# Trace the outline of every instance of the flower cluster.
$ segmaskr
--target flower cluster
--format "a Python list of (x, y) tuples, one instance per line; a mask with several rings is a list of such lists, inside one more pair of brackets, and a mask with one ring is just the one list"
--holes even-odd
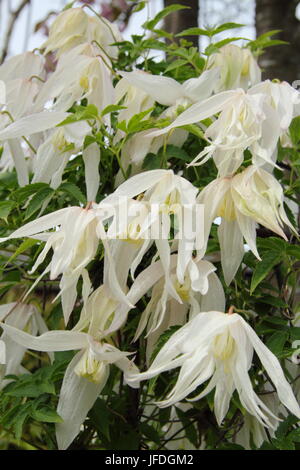
[[(212, 262), (221, 261), (222, 277), (228, 287), (237, 274), (247, 248), (260, 260), (255, 231), (259, 225), (287, 240), (287, 235), (296, 231), (285, 211), (283, 188), (272, 172), (278, 169), (278, 142), (289, 139), (289, 126), (299, 111), (300, 94), (286, 82), (261, 81), (261, 72), (250, 50), (229, 43), (210, 55), (199, 75), (180, 82), (166, 75), (115, 69), (115, 63), (122, 38), (116, 28), (105, 19), (89, 15), (82, 8), (71, 8), (60, 14), (51, 26), (49, 37), (42, 49), (45, 54), (29, 52), (8, 59), (0, 68), (0, 142), (3, 150), (0, 162), (2, 171), (15, 171), (20, 188), (43, 183), (56, 192), (66, 180), (68, 166), (79, 154), (83, 165), (87, 204), (70, 205), (48, 212), (49, 200), (44, 199), (40, 216), (0, 239), (7, 247), (16, 239), (34, 239), (40, 248), (29, 274), (39, 273), (30, 289), (31, 293), (45, 276), (59, 283), (57, 297), (61, 302), (65, 327), (49, 331), (44, 319), (27, 296), (0, 307), (2, 335), (0, 342), (1, 376), (24, 373), (22, 362), (26, 349), (48, 353), (51, 362), (55, 351), (77, 351), (66, 369), (59, 396), (57, 411), (63, 421), (56, 425), (58, 448), (67, 449), (79, 432), (89, 411), (107, 383), (112, 364), (119, 369), (126, 384), (139, 389), (142, 381), (179, 369), (176, 381), (163, 399), (157, 403), (158, 408), (177, 405), (183, 409), (190, 406), (183, 400), (198, 401), (214, 390), (213, 409), (218, 425), (222, 425), (236, 390), (241, 409), (253, 426), (275, 430), (278, 424), (277, 410), (270, 409), (254, 390), (256, 385), (251, 376), (254, 351), (260, 360), (260, 371), (274, 387), (279, 401), (292, 413), (300, 419), (300, 409), (278, 359), (262, 342), (241, 312), (227, 304), (222, 283)], [(196, 171), (199, 165), (215, 165), (217, 177), (209, 182), (192, 183), (163, 156), (188, 142), (190, 132), (197, 136), (203, 147), (186, 163)], [(134, 352), (123, 351), (120, 335), (145, 298), (131, 339), (136, 345), (141, 337), (146, 344), (146, 370), (141, 371)], [(114, 190), (99, 195), (102, 166), (114, 166)], [(220, 222), (217, 233), (221, 258), (210, 256), (208, 250), (212, 226), (218, 217)], [(91, 277), (91, 262), (103, 259), (99, 284)], [(44, 55), (55, 53), (57, 63), (54, 71), (47, 74)], [(160, 336), (175, 325), (176, 330), (157, 353), (156, 349)], [(148, 169), (146, 163), (161, 154), (161, 166)], [(1, 388), (10, 381), (3, 378)], [(78, 318), (73, 312), (82, 310)]]

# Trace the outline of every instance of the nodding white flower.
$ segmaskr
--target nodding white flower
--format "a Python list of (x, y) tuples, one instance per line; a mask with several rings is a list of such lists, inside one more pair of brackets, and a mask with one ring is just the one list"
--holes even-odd
[(156, 333), (156, 339), (168, 328), (173, 325), (184, 324), (189, 313), (189, 318), (191, 318), (205, 307), (214, 308), (224, 310), (225, 306), (225, 298), (222, 286), (215, 273), (216, 268), (209, 262), (205, 260), (190, 260), (184, 279), (184, 283), (179, 283), (176, 274), (177, 255), (171, 255), (171, 272), (170, 279), (182, 303), (180, 303), (170, 296), (166, 287), (164, 278), (155, 284), (153, 288), (151, 298), (145, 310), (142, 314), (138, 327), (136, 331), (134, 341), (137, 340), (145, 329), (147, 330), (147, 337)]
[(119, 71), (120, 75), (128, 81), (133, 86), (141, 89), (157, 102), (166, 106), (174, 106), (178, 107), (181, 104), (187, 105), (193, 103), (206, 99), (213, 93), (213, 90), (216, 79), (219, 75), (219, 69), (205, 71), (197, 78), (190, 79), (181, 84), (172, 78), (158, 75), (154, 75), (138, 70), (131, 72)]
[(182, 325), (200, 311), (215, 310), (225, 310), (225, 297), (222, 285), (215, 273), (216, 268), (209, 262), (205, 260), (191, 260), (188, 266), (183, 285), (179, 283), (176, 274), (176, 267), (177, 255), (171, 255), (171, 262), (173, 269), (171, 272), (171, 280), (181, 301), (181, 303), (169, 295), (164, 278), (163, 276), (153, 287), (150, 300), (146, 308), (142, 314), (135, 335), (134, 340), (135, 342), (146, 329), (147, 347), (146, 352), (147, 362), (149, 363), (151, 357), (157, 341), (164, 331), (174, 325)]
[[(34, 140), (30, 139), (29, 145), (25, 144), (23, 136), (27, 136), (32, 134), (36, 134), (48, 128), (48, 124), (44, 127), (44, 117), (50, 117), (50, 127), (56, 124), (66, 116), (61, 115), (55, 117), (55, 122), (51, 119), (54, 117), (43, 113), (44, 107), (35, 108), (35, 100), (41, 88), (44, 76), (43, 61), (40, 57), (31, 53), (19, 55), (15, 60), (10, 59), (0, 67), (0, 76), (4, 80), (6, 92), (5, 106), (0, 113), (0, 119), (1, 139), (4, 145), (5, 153), (5, 158), (4, 167), (16, 168), (19, 186), (24, 186), (29, 183), (29, 170), (27, 157), (33, 157), (35, 144)], [(31, 122), (33, 113), (34, 127), (28, 129), (27, 122)]]
[(277, 148), (278, 136), (283, 144), (288, 141), (288, 130), (293, 118), (298, 115), (300, 100), (300, 96), (299, 91), (286, 82), (274, 82), (267, 80), (252, 87), (249, 91), (249, 95), (257, 95), (262, 94), (264, 98), (263, 110), (266, 117), (262, 125), (262, 138), (260, 142), (254, 143), (251, 149), (253, 156), (253, 163), (257, 165), (263, 165), (271, 158), (271, 165), (266, 165), (266, 168), (274, 166), (277, 158)]
[[(34, 335), (48, 331), (46, 324), (42, 317), (35, 307), (35, 306), (15, 302), (0, 306), (0, 321), (5, 323), (7, 325), (29, 332)], [(27, 372), (25, 368), (21, 366), (26, 349), (12, 340), (4, 331), (0, 337), (0, 364), (2, 364), (0, 375), (0, 388), (2, 388), (8, 384), (10, 380), (2, 378), (6, 375), (18, 375)], [(1, 358), (1, 351), (4, 353), (3, 358)], [(53, 359), (52, 354), (49, 354), (50, 358)]]
[[(50, 278), (55, 279), (62, 273), (60, 285), (65, 322), (67, 323), (77, 297), (76, 285), (81, 275), (85, 283), (86, 277), (85, 268), (95, 255), (98, 247), (99, 239), (97, 232), (97, 228), (99, 221), (97, 214), (92, 208), (88, 209), (77, 207), (69, 207), (44, 216), (34, 221), (30, 222), (13, 233), (8, 237), (0, 240), (1, 242), (15, 238), (26, 237), (32, 237), (46, 242), (45, 246), (35, 262), (31, 272), (34, 272), (37, 268), (45, 259), (51, 248), (53, 249), (52, 259), (42, 275), (50, 271)], [(60, 227), (58, 230), (50, 232), (44, 232), (50, 229)]]
[[(119, 225), (112, 225), (108, 232), (109, 238), (121, 238), (134, 241), (145, 241), (141, 245), (137, 258), (133, 263), (132, 275), (145, 253), (154, 241), (165, 270), (166, 282), (171, 294), (175, 298), (179, 298), (169, 278), (170, 262), (170, 248), (169, 239), (171, 227), (171, 216), (175, 216), (177, 222), (178, 230), (175, 237), (178, 241), (178, 252), (177, 275), (179, 282), (184, 282), (184, 274), (189, 261), (192, 257), (193, 250), (197, 244), (201, 242), (201, 234), (195, 225), (196, 207), (195, 203), (198, 190), (187, 180), (177, 175), (171, 170), (153, 170), (135, 176), (129, 179), (116, 189), (114, 193), (102, 201), (99, 207), (104, 207), (108, 204), (122, 207), (129, 200), (128, 209), (132, 208), (131, 198), (138, 196), (136, 203), (138, 212), (137, 217), (128, 223), (129, 210), (125, 211), (125, 220), (127, 227), (124, 232), (123, 224), (118, 232)], [(118, 214), (122, 217), (119, 209)]]
[(204, 205), (204, 237), (205, 241), (204, 249), (199, 252), (199, 256), (204, 255), (212, 223), (216, 217), (222, 217), (222, 222), (218, 229), (218, 234), (221, 250), (221, 258), (226, 284), (231, 282), (242, 260), (244, 254), (243, 237), (256, 258), (260, 259), (256, 245), (256, 225), (260, 224), (287, 240), (283, 228), (285, 223), (291, 230), (295, 231), (285, 213), (283, 205), (284, 200), (282, 187), (278, 181), (268, 172), (250, 165), (248, 168), (235, 176), (216, 179), (203, 189), (198, 198), (198, 202)]
[[(127, 357), (130, 353), (121, 351), (111, 344), (101, 341), (101, 331), (98, 330), (99, 320), (94, 318), (98, 324), (92, 323), (88, 333), (77, 331), (52, 331), (45, 333), (38, 337), (30, 335), (14, 327), (5, 324), (1, 324), (5, 334), (13, 341), (25, 348), (46, 352), (57, 351), (80, 350), (70, 362), (65, 373), (60, 393), (57, 411), (64, 422), (56, 424), (56, 433), (59, 450), (67, 449), (79, 432), (80, 428), (86, 417), (105, 385), (109, 376), (110, 365), (114, 364), (123, 371), (125, 382), (128, 372), (137, 371), (135, 366)], [(103, 309), (96, 314), (107, 314)], [(102, 307), (106, 305), (104, 301)], [(87, 308), (91, 307), (90, 303)]]
[[(124, 94), (124, 90), (128, 90), (127, 98), (123, 104), (128, 108), (120, 112), (118, 120), (121, 121), (130, 117), (134, 114), (148, 109), (153, 105), (155, 101), (169, 107), (159, 115), (160, 120), (166, 118), (173, 120), (178, 116), (178, 112), (196, 102), (204, 99), (208, 97), (212, 94), (213, 84), (219, 72), (216, 70), (204, 72), (200, 77), (187, 80), (182, 85), (172, 78), (156, 75), (152, 75), (139, 70), (131, 72), (119, 72), (123, 79), (116, 85), (116, 93), (118, 97)], [(133, 135), (123, 146), (121, 155), (123, 168), (126, 170), (130, 164), (132, 167), (132, 175), (141, 171), (142, 162), (148, 153), (157, 153), (164, 143), (164, 136), (159, 136), (151, 139), (149, 136), (152, 131), (146, 130)], [(182, 146), (188, 136), (188, 132), (182, 129), (177, 129), (169, 136), (168, 143), (177, 146)], [(117, 180), (118, 185), (124, 180), (120, 171)], [(121, 138), (122, 132), (118, 130), (117, 138)]]
[(51, 25), (49, 32), (49, 37), (42, 47), (45, 48), (45, 54), (54, 51), (58, 51), (60, 54), (84, 42), (85, 37), (88, 26), (88, 16), (82, 8), (71, 8), (64, 11), (59, 14)]
[[(260, 448), (264, 442), (269, 442), (269, 437), (274, 438), (275, 436), (275, 431), (279, 424), (278, 420), (274, 418), (273, 420), (273, 427), (269, 429), (267, 434), (265, 427), (252, 415), (246, 411), (241, 419), (243, 420), (241, 425), (238, 430), (232, 438), (231, 441), (243, 447), (247, 450), (251, 450), (251, 444), (252, 440), (256, 448)], [(276, 392), (272, 391), (271, 384), (266, 383), (267, 387), (264, 388), (261, 397), (262, 402), (276, 415), (281, 407), (286, 414), (286, 410), (281, 405), (278, 399)]]
[(191, 165), (203, 164), (212, 156), (219, 171), (219, 176), (225, 176), (233, 174), (240, 166), (244, 159), (244, 152), (247, 148), (251, 151), (253, 164), (260, 166), (268, 165), (275, 166), (277, 144), (279, 139), (285, 132), (291, 121), (296, 105), (299, 101), (299, 93), (287, 84), (278, 84), (274, 87), (268, 81), (250, 88), (246, 93), (241, 89), (225, 91), (217, 94), (201, 102), (194, 104), (176, 118), (170, 125), (163, 129), (149, 132), (148, 136), (153, 137), (165, 134), (177, 127), (199, 122), (220, 113), (218, 117), (207, 128), (204, 135), (209, 144), (191, 161)]
[[(0, 126), (0, 142), (4, 145), (5, 157), (4, 167), (9, 168), (15, 167), (17, 172), (18, 182), (20, 186), (25, 186), (29, 181), (28, 166), (22, 144), (25, 136), (29, 145), (29, 153), (32, 157), (32, 143), (34, 143), (33, 136), (38, 138), (38, 134), (54, 127), (68, 117), (69, 114), (61, 111), (51, 112), (45, 111), (28, 114), (17, 119), (13, 123), (6, 115)], [(21, 101), (15, 103), (15, 108), (21, 110), (23, 106), (22, 103), (26, 105), (28, 97), (23, 91)], [(31, 87), (29, 81), (24, 88), (25, 90)], [(25, 105), (23, 111), (27, 107)], [(30, 135), (30, 141), (28, 138)]]
[(219, 49), (217, 52), (209, 56), (206, 67), (210, 70), (216, 67), (220, 70), (220, 79), (216, 83), (214, 90), (216, 93), (227, 90), (239, 88), (243, 88), (245, 90), (261, 81), (261, 71), (253, 55), (249, 49), (240, 47), (233, 44), (227, 44)]
[(27, 51), (27, 52), (20, 54), (14, 56), (7, 59), (0, 67), (0, 80), (2, 80), (6, 83), (13, 80), (20, 79), (29, 80), (34, 77), (38, 77), (43, 80), (45, 77), (45, 67), (44, 69), (45, 60), (39, 55), (32, 52)]
[[(91, 133), (91, 128), (84, 120), (57, 128), (49, 132), (45, 140), (41, 143), (33, 160), (33, 176), (32, 183), (40, 182), (49, 183), (52, 188), (56, 189), (61, 185), (64, 170), (71, 156), (79, 153), (83, 146), (84, 142), (86, 136)], [(100, 179), (99, 174), (100, 151), (98, 145), (94, 143), (83, 150), (83, 158), (85, 166), (85, 172), (87, 192), (87, 201), (94, 201), (98, 191)]]
[(38, 108), (42, 105), (52, 100), (52, 109), (56, 111), (66, 111), (77, 101), (86, 98), (89, 104), (93, 104), (101, 111), (107, 106), (114, 103), (114, 89), (112, 84), (111, 73), (103, 58), (102, 53), (97, 52), (94, 46), (87, 44), (82, 44), (64, 55), (59, 60), (55, 71), (44, 84), (36, 100), (35, 106)]
[(276, 417), (254, 391), (249, 375), (253, 357), (255, 351), (264, 369), (277, 391), (279, 400), (296, 416), (300, 418), (300, 408), (293, 394), (291, 387), (285, 378), (279, 362), (275, 356), (262, 342), (247, 322), (238, 313), (226, 314), (221, 312), (213, 311), (198, 314), (184, 326), (175, 332), (158, 353), (150, 367), (146, 372), (138, 374), (130, 374), (129, 383), (135, 384), (143, 380), (151, 378), (163, 372), (180, 367), (177, 382), (164, 401), (157, 403), (161, 408), (176, 404), (188, 396), (210, 379), (208, 385), (190, 401), (199, 400), (215, 389), (214, 402), (214, 411), (218, 424), (221, 425), (229, 409), (231, 397), (236, 389), (242, 406), (264, 426), (274, 429), (274, 421)]
[(104, 18), (92, 17), (86, 14), (82, 8), (71, 8), (59, 14), (51, 26), (48, 39), (42, 46), (45, 50), (45, 54), (54, 51), (60, 56), (75, 47), (83, 43), (97, 41), (100, 45), (110, 57), (116, 57), (118, 50), (116, 46), (110, 45), (123, 39), (117, 27)]

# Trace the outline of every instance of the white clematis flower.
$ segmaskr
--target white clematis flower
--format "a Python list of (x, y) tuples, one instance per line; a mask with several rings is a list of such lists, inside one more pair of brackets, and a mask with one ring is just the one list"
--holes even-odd
[[(7, 325), (29, 332), (34, 335), (48, 331), (47, 325), (40, 314), (34, 306), (15, 302), (0, 306), (0, 321), (5, 323)], [(23, 373), (27, 373), (27, 370), (21, 365), (26, 349), (12, 340), (4, 331), (0, 337), (0, 350), (4, 353), (2, 360), (0, 359), (0, 381), (0, 389), (6, 386), (11, 381), (7, 379), (2, 379), (6, 375), (18, 375)], [(50, 359), (53, 359), (52, 354), (49, 354)]]
[[(51, 248), (53, 249), (53, 255), (50, 263), (42, 275), (50, 271), (50, 278), (55, 279), (61, 274), (60, 288), (62, 297), (62, 303), (65, 321), (67, 323), (76, 300), (77, 294), (76, 285), (81, 275), (86, 283), (88, 275), (86, 274), (85, 268), (95, 255), (98, 247), (99, 239), (97, 232), (97, 227), (99, 223), (97, 214), (92, 208), (88, 209), (77, 207), (69, 207), (44, 216), (34, 221), (27, 224), (13, 233), (8, 237), (0, 240), (1, 242), (15, 238), (30, 237), (38, 239), (47, 243), (35, 262), (31, 272), (34, 272), (37, 268), (45, 259)], [(44, 232), (50, 229), (60, 227), (58, 231)]]
[(261, 81), (261, 71), (253, 55), (249, 49), (240, 47), (233, 44), (227, 44), (219, 49), (216, 53), (210, 55), (208, 59), (206, 67), (210, 70), (216, 67), (220, 70), (220, 79), (216, 83), (214, 89), (215, 93), (231, 89), (242, 88), (245, 90)]
[(92, 17), (86, 14), (82, 8), (71, 8), (59, 14), (51, 26), (48, 39), (42, 46), (45, 50), (45, 54), (54, 51), (60, 56), (75, 47), (83, 43), (97, 41), (110, 57), (116, 57), (118, 52), (117, 47), (110, 44), (123, 40), (117, 27), (106, 19), (102, 17)]
[(13, 80), (19, 79), (30, 80), (33, 76), (43, 79), (45, 78), (44, 59), (39, 55), (29, 51), (16, 55), (7, 59), (0, 67), (0, 80), (2, 80), (6, 83)]
[(133, 374), (129, 376), (129, 383), (135, 384), (164, 372), (180, 367), (180, 371), (176, 384), (164, 401), (157, 403), (161, 408), (176, 404), (185, 398), (210, 379), (208, 384), (192, 401), (198, 400), (215, 389), (214, 404), (214, 411), (218, 424), (221, 425), (228, 411), (233, 392), (237, 390), (242, 406), (264, 426), (274, 429), (274, 422), (276, 418), (254, 391), (249, 375), (254, 351), (258, 356), (265, 370), (277, 391), (279, 399), (293, 414), (300, 418), (300, 408), (293, 394), (291, 387), (285, 378), (279, 362), (275, 356), (262, 342), (247, 322), (238, 313), (226, 314), (215, 311), (199, 314), (177, 331), (171, 337), (159, 352), (148, 370), (140, 374)]
[[(133, 263), (132, 274), (153, 241), (155, 242), (160, 258), (164, 266), (167, 286), (174, 298), (178, 299), (178, 295), (170, 280), (170, 253), (169, 236), (171, 228), (171, 215), (175, 216), (178, 226), (178, 232), (175, 237), (178, 241), (178, 252), (177, 275), (179, 282), (184, 282), (184, 275), (188, 264), (192, 256), (193, 250), (196, 246), (201, 244), (201, 232), (194, 225), (196, 215), (196, 197), (198, 190), (189, 181), (177, 175), (171, 170), (153, 170), (135, 176), (129, 179), (116, 189), (114, 193), (103, 200), (99, 206), (99, 208), (109, 205), (119, 206), (119, 219), (123, 218), (120, 208), (128, 202), (128, 208), (124, 213), (126, 229), (117, 219), (117, 225), (112, 224), (108, 231), (108, 237), (113, 238), (119, 238), (137, 241), (145, 241), (141, 245), (137, 258)], [(138, 211), (136, 218), (128, 218), (129, 210), (132, 206), (131, 198), (138, 196), (138, 201), (134, 201)]]
[(77, 101), (86, 98), (89, 104), (93, 104), (101, 111), (107, 106), (114, 103), (114, 89), (112, 84), (111, 73), (102, 56), (92, 45), (86, 44), (82, 44), (61, 57), (58, 63), (55, 71), (44, 84), (36, 100), (35, 107), (38, 108), (47, 102), (52, 101), (51, 108), (56, 111), (66, 111)]
[(197, 78), (190, 79), (181, 84), (172, 78), (158, 75), (154, 75), (138, 70), (130, 72), (119, 71), (120, 75), (128, 81), (132, 86), (139, 88), (149, 95), (152, 99), (161, 104), (167, 106), (178, 106), (182, 104), (188, 105), (205, 99), (212, 95), (215, 82), (220, 73), (219, 69), (205, 71)]
[(200, 257), (204, 255), (206, 248), (211, 226), (216, 217), (222, 217), (222, 222), (218, 229), (218, 234), (221, 250), (221, 258), (226, 284), (230, 283), (235, 275), (244, 255), (243, 237), (256, 258), (260, 259), (256, 246), (256, 225), (260, 224), (287, 240), (287, 238), (283, 230), (284, 224), (295, 231), (285, 213), (283, 205), (283, 190), (278, 181), (267, 171), (251, 166), (235, 176), (216, 179), (203, 189), (198, 198), (198, 202), (204, 205), (204, 237), (205, 241), (204, 248), (199, 253)]
[(22, 347), (45, 352), (57, 351), (80, 350), (74, 357), (67, 367), (60, 392), (60, 396), (57, 411), (64, 421), (56, 425), (56, 434), (59, 449), (64, 450), (68, 448), (79, 432), (81, 425), (104, 387), (109, 376), (110, 364), (114, 364), (123, 371), (125, 380), (128, 372), (138, 370), (127, 357), (130, 353), (120, 351), (114, 346), (99, 340), (101, 334), (91, 328), (88, 334), (76, 331), (50, 331), (38, 337), (30, 335), (9, 325), (1, 324), (5, 334)]
[[(61, 184), (65, 168), (68, 163), (71, 156), (79, 153), (83, 146), (84, 142), (86, 136), (91, 133), (91, 128), (85, 121), (81, 121), (56, 128), (49, 132), (45, 140), (41, 143), (33, 160), (33, 176), (32, 183), (40, 182), (49, 183), (52, 188), (57, 189)], [(90, 153), (95, 144), (92, 144), (91, 148), (84, 149), (83, 155), (86, 171), (86, 183), (89, 197), (94, 196), (95, 191), (98, 190), (99, 183), (97, 178), (99, 171), (96, 160), (94, 165), (94, 161), (93, 154), (90, 159)], [(100, 159), (100, 154), (98, 149), (99, 161)], [(93, 202), (94, 198), (88, 200)], [(96, 189), (94, 184), (98, 184)]]

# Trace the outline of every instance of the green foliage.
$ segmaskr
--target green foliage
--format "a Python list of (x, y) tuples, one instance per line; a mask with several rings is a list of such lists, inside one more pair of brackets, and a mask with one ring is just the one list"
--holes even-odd
[[(187, 446), (199, 448), (204, 441), (208, 449), (239, 450), (244, 448), (235, 443), (235, 436), (242, 427), (245, 411), (236, 394), (221, 429), (217, 426), (213, 413), (213, 392), (199, 402), (190, 402), (188, 412), (177, 407), (175, 418), (170, 410), (151, 407), (152, 403), (162, 399), (175, 383), (177, 370), (162, 374), (141, 386), (140, 392), (129, 388), (120, 380), (120, 372), (113, 366), (108, 383), (90, 411), (81, 431), (72, 445), (71, 449), (167, 449), (172, 434), (188, 441)], [(287, 241), (260, 226), (257, 242), (261, 262), (249, 252), (244, 255), (243, 264), (231, 285), (226, 287), (227, 308), (231, 305), (248, 321), (280, 361), (287, 374), (291, 356), (295, 350), (294, 341), (300, 340), (299, 329), (293, 323), (300, 306), (296, 300), (299, 278), (300, 249), (295, 235), (287, 231)], [(56, 411), (60, 387), (66, 367), (72, 357), (72, 353), (58, 353), (52, 365), (46, 355), (27, 353), (22, 364), (32, 373), (10, 377), (11, 382), (0, 392), (0, 448), (13, 449), (29, 448), (56, 449), (54, 424), (62, 421)], [(239, 23), (226, 23), (211, 29), (189, 28), (176, 36), (180, 38), (190, 36), (206, 36), (212, 41), (203, 55), (185, 39), (175, 42), (173, 36), (158, 27), (159, 22), (170, 13), (185, 8), (179, 5), (173, 5), (159, 12), (155, 18), (142, 25), (150, 34), (134, 35), (131, 41), (118, 42), (119, 56), (112, 64), (117, 82), (119, 70), (131, 70), (136, 67), (146, 72), (175, 78), (180, 83), (199, 76), (205, 67), (206, 57), (225, 45), (242, 38), (232, 37), (214, 42), (219, 33), (242, 27)], [(84, 149), (96, 141), (101, 147), (101, 181), (97, 198), (98, 202), (114, 190), (116, 173), (124, 178), (131, 176), (131, 165), (123, 168), (120, 158), (122, 149), (138, 132), (167, 126), (171, 120), (160, 116), (166, 108), (159, 104), (117, 124), (118, 113), (127, 107), (121, 105), (109, 105), (100, 114), (97, 107), (83, 103), (72, 106), (69, 117), (59, 126), (86, 121), (92, 125), (91, 134), (85, 138)], [(42, 214), (47, 214), (70, 205), (85, 206), (87, 202), (85, 194), (84, 166), (81, 155), (77, 155), (69, 161), (64, 173), (62, 184), (55, 190), (45, 183), (33, 183), (19, 189), (15, 172), (0, 173), (0, 233), (3, 237)], [(180, 171), (200, 190), (217, 177), (217, 170), (211, 160), (205, 166), (186, 168), (188, 164), (198, 155), (206, 144), (202, 128), (195, 124), (182, 127), (189, 135), (182, 147), (163, 143), (155, 153), (148, 153), (140, 166), (145, 170), (172, 167), (176, 173)], [(38, 239), (9, 240), (1, 248), (0, 295), (3, 303), (15, 301), (32, 285), (47, 266), (48, 257), (40, 268), (40, 272), (27, 274), (44, 246)], [(279, 148), (279, 161), (287, 161), (288, 165), (284, 172), (278, 172), (278, 180), (284, 188), (286, 197), (295, 202), (300, 200), (300, 118), (294, 118), (289, 131), (293, 148)], [(58, 280), (39, 281), (36, 291), (30, 298), (43, 314), (49, 329), (58, 329), (63, 322), (60, 303), (51, 303), (57, 294)], [(295, 418), (288, 414), (279, 425), (274, 436), (263, 444), (262, 449), (283, 450), (300, 449), (300, 433)], [(146, 295), (133, 312), (123, 337), (122, 349), (134, 352), (139, 350), (138, 365), (142, 370), (146, 368), (146, 348), (143, 339), (137, 346), (130, 343), (138, 321), (149, 299)], [(271, 39), (278, 31), (271, 31), (248, 43), (248, 47), (258, 55), (267, 47), (284, 42)], [(216, 225), (214, 224), (209, 241), (207, 253), (214, 261), (218, 276), (222, 278)], [(91, 268), (93, 287), (99, 287), (103, 266), (103, 247), (100, 248)], [(164, 332), (156, 342), (151, 361), (180, 326), (176, 325)], [(266, 376), (254, 359), (255, 369), (251, 378), (256, 390), (266, 382)], [(122, 131), (122, 138), (116, 143), (103, 122), (109, 114), (116, 130)], [(149, 51), (166, 51), (166, 57), (158, 61), (150, 57)], [(76, 306), (70, 327), (74, 326), (80, 306)], [(144, 8), (146, 2), (141, 1), (135, 7), (136, 12)], [(292, 212), (286, 209), (291, 221), (296, 225)], [(146, 256), (143, 264), (150, 263)], [(251, 448), (256, 448), (252, 438)], [(103, 141), (108, 142), (104, 149)]]

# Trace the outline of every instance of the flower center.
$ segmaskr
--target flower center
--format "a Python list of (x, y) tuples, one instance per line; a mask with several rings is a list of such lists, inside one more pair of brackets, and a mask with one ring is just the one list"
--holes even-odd
[(224, 361), (230, 358), (232, 355), (234, 351), (235, 347), (235, 342), (234, 340), (228, 331), (226, 333), (220, 334), (215, 337), (213, 344), (213, 353), (216, 358)]
[(85, 378), (89, 381), (93, 383), (98, 384), (103, 380), (106, 375), (106, 364), (102, 361), (97, 360), (94, 355), (91, 351), (88, 350), (84, 352), (82, 357), (76, 366), (74, 370), (77, 375)]

